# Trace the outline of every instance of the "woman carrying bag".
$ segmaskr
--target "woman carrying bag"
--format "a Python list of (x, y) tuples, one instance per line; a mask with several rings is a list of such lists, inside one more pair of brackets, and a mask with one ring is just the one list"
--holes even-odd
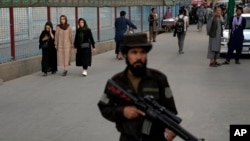
[(93, 36), (91, 30), (88, 26), (86, 22), (87, 21), (82, 18), (81, 17), (78, 21), (79, 28), (77, 29), (75, 37), (74, 45), (77, 50), (76, 57), (76, 66), (81, 66), (83, 69), (82, 75), (85, 76), (87, 76), (87, 70), (90, 65), (91, 67), (92, 55), (92, 47), (94, 52), (95, 50), (95, 42), (93, 38)]
[(43, 74), (44, 72), (43, 76), (47, 76), (47, 72), (52, 72), (52, 74), (56, 73), (57, 69), (57, 53), (54, 42), (55, 32), (53, 29), (53, 26), (51, 22), (46, 22), (45, 27), (41, 34), (40, 33), (39, 42), (39, 49), (42, 49), (42, 58), (41, 65)]

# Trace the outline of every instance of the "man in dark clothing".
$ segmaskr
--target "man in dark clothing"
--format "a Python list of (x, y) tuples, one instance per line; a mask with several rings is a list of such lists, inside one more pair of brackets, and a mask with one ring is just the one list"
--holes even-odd
[(243, 44), (244, 39), (243, 30), (245, 29), (246, 25), (246, 19), (240, 15), (243, 13), (243, 8), (241, 7), (237, 7), (236, 10), (236, 16), (233, 16), (230, 20), (229, 26), (230, 34), (230, 38), (228, 44), (228, 50), (226, 60), (223, 64), (229, 64), (231, 59), (233, 55), (233, 51), (236, 50), (235, 61), (236, 64), (240, 64), (239, 60), (241, 55)]
[(153, 42), (156, 42), (156, 37), (158, 30), (158, 14), (156, 13), (156, 9), (154, 8), (152, 8), (150, 13), (148, 17), (149, 25), (149, 41), (151, 42), (153, 39)]
[[(146, 67), (147, 61), (147, 53), (152, 49), (152, 44), (147, 41), (147, 34), (143, 33), (136, 33), (134, 34), (124, 35), (123, 41), (125, 42), (121, 46), (121, 51), (126, 60), (127, 67), (124, 71), (117, 74), (112, 77), (113, 82), (114, 81), (125, 90), (130, 93), (134, 95), (143, 97), (147, 95), (151, 95), (154, 96), (155, 100), (162, 105), (175, 114), (177, 114), (177, 112), (173, 96), (166, 76), (162, 73), (156, 70), (152, 69)], [(145, 113), (138, 109), (133, 105), (124, 101), (119, 101), (109, 98), (106, 93), (104, 93), (98, 104), (100, 110), (103, 117), (112, 122), (115, 122), (117, 130), (121, 133), (120, 137), (120, 141), (172, 141), (176, 135), (171, 130), (167, 129), (162, 125), (155, 121), (151, 121), (145, 118)]]
[(116, 18), (115, 23), (115, 34), (116, 50), (115, 48), (116, 58), (119, 60), (123, 59), (122, 58), (122, 56), (120, 52), (120, 45), (122, 42), (123, 36), (126, 32), (128, 28), (128, 26), (131, 28), (136, 29), (138, 28), (131, 22), (131, 21), (126, 18), (125, 19), (126, 13), (125, 11), (121, 11), (120, 13), (120, 17), (118, 18)]

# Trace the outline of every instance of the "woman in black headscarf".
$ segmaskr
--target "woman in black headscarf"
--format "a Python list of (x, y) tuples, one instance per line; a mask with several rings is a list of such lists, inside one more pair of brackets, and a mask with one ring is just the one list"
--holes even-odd
[[(92, 53), (92, 49), (93, 47), (93, 51), (95, 51), (95, 44), (93, 36), (91, 30), (88, 26), (85, 20), (81, 18), (78, 21), (79, 27), (76, 32), (74, 43), (75, 48), (77, 49), (76, 58), (76, 66), (82, 66), (83, 68), (82, 76), (87, 76), (87, 70), (90, 65), (91, 67)], [(92, 48), (90, 47), (92, 46)]]
[(42, 76), (47, 76), (47, 73), (51, 71), (53, 75), (57, 70), (57, 53), (54, 42), (55, 32), (53, 29), (53, 26), (51, 22), (46, 22), (45, 27), (40, 36), (39, 41), (39, 49), (42, 49), (42, 62), (41, 60), (42, 72), (45, 74)]

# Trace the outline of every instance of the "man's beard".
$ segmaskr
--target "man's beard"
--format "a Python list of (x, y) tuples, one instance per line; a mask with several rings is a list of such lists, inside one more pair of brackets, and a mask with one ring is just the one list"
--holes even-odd
[[(129, 63), (128, 59), (126, 59), (126, 63), (128, 67), (128, 68), (132, 73), (135, 77), (141, 77), (146, 75), (146, 71), (147, 59), (144, 64), (142, 61), (136, 61), (135, 63), (131, 64)], [(141, 64), (139, 65), (134, 65), (136, 64)]]

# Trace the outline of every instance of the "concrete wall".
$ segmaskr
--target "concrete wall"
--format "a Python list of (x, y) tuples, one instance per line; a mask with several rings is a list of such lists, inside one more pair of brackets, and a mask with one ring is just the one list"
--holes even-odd
[[(37, 56), (36, 56), (18, 60), (6, 63), (0, 64), (0, 85), (4, 82), (10, 80), (27, 75), (28, 75), (35, 72), (41, 71), (41, 55)], [(115, 48), (115, 42), (112, 40), (108, 41), (102, 42), (99, 43), (96, 43), (96, 52), (92, 55), (94, 55), (111, 50)], [(72, 61), (76, 60), (75, 59), (75, 55), (72, 51)]]

